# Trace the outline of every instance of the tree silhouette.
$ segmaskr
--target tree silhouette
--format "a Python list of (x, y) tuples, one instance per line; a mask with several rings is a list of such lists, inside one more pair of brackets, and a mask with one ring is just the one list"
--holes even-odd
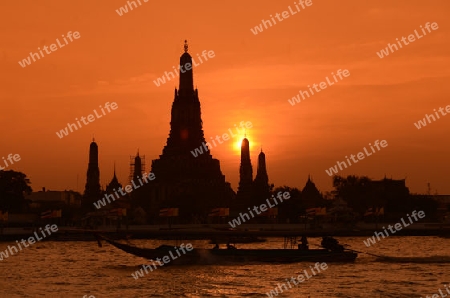
[(374, 193), (371, 181), (368, 177), (364, 176), (360, 177), (352, 175), (350, 175), (345, 178), (340, 176), (333, 176), (333, 186), (335, 189), (335, 194), (340, 198), (344, 199), (348, 204), (352, 208), (356, 211), (360, 213), (364, 213), (367, 208), (375, 203), (374, 197)]
[(277, 205), (278, 209), (278, 217), (281, 222), (285, 223), (288, 219), (290, 223), (297, 223), (302, 210), (301, 193), (299, 189), (287, 186), (277, 187), (272, 191), (276, 198), (278, 192), (284, 193), (285, 192), (289, 192), (291, 199), (285, 200)]
[(30, 181), (24, 173), (18, 172), (11, 170), (6, 171), (0, 171), (0, 209), (4, 211), (21, 212), (27, 205), (28, 201), (25, 199), (24, 194), (29, 194), (32, 192), (32, 188), (29, 185)]

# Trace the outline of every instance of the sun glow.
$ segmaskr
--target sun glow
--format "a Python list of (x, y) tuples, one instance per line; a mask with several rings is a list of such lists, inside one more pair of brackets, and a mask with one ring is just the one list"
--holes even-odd
[(238, 141), (234, 142), (234, 150), (240, 154), (241, 147), (242, 141), (245, 138), (241, 137)]
[(234, 124), (234, 128), (228, 130), (229, 132), (228, 136), (231, 136), (230, 141), (229, 148), (233, 151), (235, 155), (240, 155), (242, 142), (244, 138), (247, 138), (250, 144), (250, 149), (251, 147), (251, 140), (249, 137), (248, 133), (248, 129), (252, 128), (253, 124), (249, 121), (245, 122), (246, 121), (242, 121), (238, 124)]
[[(233, 143), (233, 149), (239, 156), (241, 152), (241, 150), (242, 142), (245, 137), (243, 136), (238, 137), (238, 140)], [(248, 135), (246, 137), (249, 142), (249, 147), (251, 153), (252, 146), (252, 142)]]

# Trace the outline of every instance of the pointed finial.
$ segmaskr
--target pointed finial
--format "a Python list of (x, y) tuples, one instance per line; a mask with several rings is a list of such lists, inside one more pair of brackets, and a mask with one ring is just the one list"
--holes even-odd
[(114, 163), (114, 178), (116, 175), (116, 169), (115, 160)]
[(188, 45), (187, 40), (185, 40), (184, 49), (184, 50), (187, 54), (188, 50)]

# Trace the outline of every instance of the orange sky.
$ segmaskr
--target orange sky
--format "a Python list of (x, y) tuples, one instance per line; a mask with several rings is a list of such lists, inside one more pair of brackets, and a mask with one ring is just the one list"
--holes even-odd
[[(251, 154), (255, 174), (257, 156), (261, 143), (266, 154), (270, 181), (278, 186), (285, 185), (302, 188), (309, 173), (321, 191), (332, 190), (332, 180), (324, 171), (349, 154), (355, 154), (376, 140), (388, 140), (388, 147), (341, 172), (342, 175), (355, 174), (380, 179), (385, 176), (401, 179), (407, 176), (407, 185), (412, 192), (425, 193), (427, 181), (441, 194), (450, 193), (449, 115), (419, 130), (413, 124), (435, 109), (449, 105), (450, 47), (448, 10), (449, 1), (313, 1), (313, 5), (255, 36), (250, 30), (272, 15), (294, 7), (294, 1), (149, 1), (120, 17), (115, 11), (127, 1), (48, 1), (1, 1), (0, 33), (2, 37), (0, 62), (1, 138), (0, 158), (11, 154), (20, 154), (21, 160), (8, 168), (26, 173), (31, 179), (33, 188), (84, 190), (90, 142), (94, 133), (99, 146), (100, 177), (103, 186), (110, 181), (115, 160), (119, 179), (125, 185), (129, 174), (129, 156), (139, 151), (146, 156), (148, 171), (152, 160), (160, 155), (169, 133), (170, 111), (177, 80), (158, 87), (152, 82), (179, 62), (184, 39), (189, 40), (189, 52), (194, 58), (204, 50), (213, 50), (216, 56), (194, 69), (194, 84), (198, 87), (206, 139), (225, 133), (241, 121), (251, 121), (254, 127), (247, 131), (252, 150)], [(235, 190), (238, 182), (239, 162), (234, 140), (211, 149), (213, 156), (221, 161), (221, 169)], [(320, 82), (338, 69), (349, 69), (351, 76), (292, 107), (287, 101), (311, 84)], [(118, 109), (61, 139), (55, 133), (77, 118), (88, 115), (108, 101), (118, 103)], [(440, 28), (382, 59), (375, 54), (390, 42), (412, 33), (428, 22), (437, 22)], [(17, 63), (39, 47), (48, 46), (69, 31), (78, 31), (81, 37), (24, 68)]]

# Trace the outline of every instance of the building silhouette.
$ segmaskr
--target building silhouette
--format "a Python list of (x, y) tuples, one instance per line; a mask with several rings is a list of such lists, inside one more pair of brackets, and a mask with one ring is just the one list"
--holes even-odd
[(242, 139), (241, 148), (240, 177), (236, 198), (231, 205), (231, 215), (236, 216), (241, 212), (247, 212), (249, 207), (251, 209), (255, 206), (264, 203), (271, 195), (271, 186), (270, 188), (266, 164), (265, 154), (261, 151), (258, 157), (257, 171), (255, 179), (253, 181), (253, 169), (250, 156), (250, 144), (248, 138)]
[(134, 185), (135, 189), (131, 192), (130, 197), (131, 195), (131, 201), (133, 209), (137, 209), (138, 208), (142, 209), (142, 213), (146, 214), (145, 210), (149, 209), (151, 206), (150, 201), (147, 195), (148, 194), (140, 185), (142, 184), (143, 176), (145, 172), (145, 156), (140, 156), (139, 150), (135, 156), (130, 156), (130, 175), (129, 179), (130, 181), (130, 185)]
[(111, 194), (120, 189), (118, 188), (122, 188), (122, 184), (120, 184), (117, 178), (116, 173), (115, 164), (114, 167), (113, 177), (109, 184), (108, 184), (106, 188), (106, 192), (107, 194)]
[(312, 180), (310, 176), (311, 175), (308, 175), (308, 179), (305, 185), (301, 191), (301, 206), (306, 209), (308, 208), (319, 207), (324, 207), (326, 203), (326, 202), (322, 194), (318, 189), (315, 184)]
[[(158, 159), (153, 160), (151, 167), (156, 179), (146, 187), (148, 204), (146, 210), (152, 218), (158, 217), (159, 208), (168, 207), (179, 208), (179, 220), (190, 223), (195, 217), (196, 221), (205, 221), (208, 213), (212, 208), (229, 206), (234, 193), (229, 183), (225, 182), (225, 177), (221, 172), (219, 160), (213, 158), (209, 150), (210, 146), (205, 140), (201, 115), (201, 106), (199, 98), (198, 89), (194, 89), (193, 81), (192, 58), (188, 52), (188, 46), (185, 40), (184, 51), (180, 58), (180, 66), (184, 66), (179, 73), (179, 89), (175, 88), (171, 114), (170, 131), (167, 143)], [(193, 149), (203, 147), (207, 150), (195, 157), (190, 153)]]
[(99, 199), (102, 195), (100, 183), (100, 172), (98, 162), (98, 146), (94, 138), (90, 145), (89, 154), (89, 159), (86, 182), (85, 187), (83, 198), (82, 207), (92, 211), (94, 207), (93, 202)]
[(253, 182), (254, 187), (254, 191), (255, 203), (256, 205), (264, 203), (266, 199), (271, 196), (271, 188), (269, 184), (269, 180), (266, 165), (266, 161), (265, 154), (262, 150), (258, 156), (258, 160), (257, 171), (256, 176)]
[(139, 185), (138, 182), (139, 178), (143, 178), (142, 177), (145, 171), (145, 156), (140, 157), (139, 150), (138, 151), (136, 155), (137, 156), (130, 156), (130, 178), (129, 176), (130, 183), (135, 182), (135, 184)]
[(254, 200), (253, 181), (253, 170), (251, 162), (250, 153), (250, 145), (248, 139), (244, 138), (241, 143), (241, 159), (239, 171), (240, 176), (238, 189), (236, 199), (232, 205), (232, 215), (236, 215), (240, 212), (246, 212), (248, 207), (253, 207)]

